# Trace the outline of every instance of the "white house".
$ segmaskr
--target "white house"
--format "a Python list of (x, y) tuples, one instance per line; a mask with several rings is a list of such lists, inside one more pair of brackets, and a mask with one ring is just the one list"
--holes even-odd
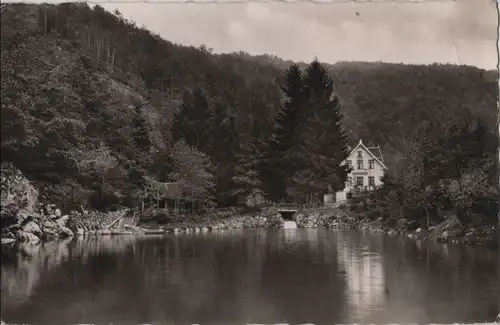
[(342, 165), (347, 164), (352, 167), (352, 171), (348, 175), (344, 190), (336, 193), (336, 201), (338, 202), (346, 200), (347, 194), (355, 188), (362, 188), (368, 190), (372, 190), (381, 185), (382, 185), (382, 178), (387, 169), (383, 161), (383, 157), (379, 146), (375, 147), (366, 147), (361, 140), (350, 152), (346, 160), (342, 162)]

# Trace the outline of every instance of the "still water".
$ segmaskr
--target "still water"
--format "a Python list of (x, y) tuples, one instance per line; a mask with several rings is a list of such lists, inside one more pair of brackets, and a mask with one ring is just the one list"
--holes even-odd
[(399, 238), (348, 231), (283, 229), (279, 230), (240, 230), (152, 237), (110, 237), (46, 244), (42, 246), (21, 246), (15, 251), (2, 248), (1, 282), (2, 296), (2, 319), (10, 323), (51, 324), (189, 324), (312, 323), (316, 324), (355, 323), (417, 323), (492, 322), (500, 310), (500, 288), (498, 264), (498, 251), (482, 249), (421, 243)]

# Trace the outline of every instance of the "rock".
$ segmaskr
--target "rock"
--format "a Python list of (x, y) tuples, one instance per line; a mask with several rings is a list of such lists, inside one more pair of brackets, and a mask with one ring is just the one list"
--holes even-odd
[(1, 200), (0, 205), (2, 212), (2, 216), (6, 211), (8, 207), (10, 211), (14, 209), (23, 210), (34, 213), (38, 210), (38, 191), (18, 169), (10, 162), (1, 162), (1, 182), (2, 186), (1, 191)]
[(461, 223), (456, 215), (453, 215), (448, 218), (448, 219), (443, 222), (445, 222), (444, 226), (444, 230), (458, 230), (462, 228), (462, 227)]
[(475, 234), (475, 230), (476, 232), (475, 228), (472, 228), (468, 230), (465, 235), (467, 237), (474, 236)]
[(58, 238), (59, 238), (59, 233), (57, 228), (44, 228), (43, 233), (43, 239), (48, 240), (54, 240)]
[(58, 234), (60, 238), (65, 238), (74, 237), (74, 234), (69, 228), (65, 227), (61, 227), (59, 228), (58, 229)]
[(65, 215), (65, 216), (60, 217), (55, 221), (58, 225), (62, 227), (66, 227), (66, 225), (69, 219), (69, 215)]
[(409, 222), (408, 221), (406, 218), (400, 218), (402, 219), (398, 219), (397, 224), (397, 228), (400, 229), (404, 229), (402, 228), (406, 229)]
[(46, 227), (46, 229), (51, 229), (55, 228), (59, 226), (57, 223), (51, 220), (46, 220), (42, 225), (42, 226), (44, 232)]
[(32, 221), (29, 221), (21, 227), (21, 230), (28, 233), (31, 233), (37, 236), (37, 237), (41, 237), (43, 234), (43, 233), (39, 226), (36, 222)]
[(416, 238), (427, 238), (429, 234), (426, 230), (421, 228), (417, 228), (415, 232)]
[[(2, 237), (1, 239), (1, 243), (2, 245), (5, 244), (9, 244), (14, 242), (17, 240), (14, 238), (6, 238)], [(4, 324), (3, 321), (2, 324)]]
[(16, 237), (22, 242), (27, 242), (35, 244), (40, 242), (40, 238), (34, 234), (30, 232), (22, 231), (24, 230), (20, 230), (16, 233)]
[(397, 231), (393, 229), (390, 230), (386, 233), (391, 236), (393, 236), (397, 235)]

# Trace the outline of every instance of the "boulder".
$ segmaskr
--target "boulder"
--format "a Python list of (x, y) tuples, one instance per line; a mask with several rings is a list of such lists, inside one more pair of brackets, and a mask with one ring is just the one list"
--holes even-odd
[(10, 244), (16, 241), (16, 239), (14, 238), (6, 238), (2, 237), (1, 240), (1, 244)]
[(48, 240), (54, 240), (59, 238), (59, 236), (58, 229), (54, 227), (55, 228), (44, 228), (43, 231), (43, 239)]
[(66, 238), (73, 237), (74, 235), (74, 234), (69, 228), (65, 227), (59, 227), (58, 230), (58, 234), (59, 238)]
[(42, 225), (43, 231), (45, 231), (45, 229), (53, 229), (58, 227), (59, 225), (55, 222), (51, 220), (46, 220)]
[(16, 234), (16, 238), (22, 242), (27, 242), (35, 244), (40, 242), (40, 237), (39, 237), (34, 234), (30, 232), (22, 231), (24, 230), (18, 230)]
[(66, 227), (66, 223), (68, 222), (69, 218), (69, 216), (67, 215), (60, 217), (55, 220), (55, 221), (58, 225), (62, 227)]
[(38, 224), (34, 221), (29, 221), (20, 227), (23, 232), (30, 233), (31, 233), (38, 237), (40, 237), (44, 234), (43, 233)]
[(452, 215), (443, 222), (442, 225), (443, 229), (449, 231), (457, 231), (462, 229), (463, 227), (461, 223), (456, 215)]

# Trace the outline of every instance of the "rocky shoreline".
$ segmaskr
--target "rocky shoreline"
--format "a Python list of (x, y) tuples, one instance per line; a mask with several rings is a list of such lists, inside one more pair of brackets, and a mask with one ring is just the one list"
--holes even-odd
[(244, 229), (249, 228), (282, 228), (284, 220), (277, 210), (270, 208), (248, 213), (244, 213), (233, 208), (234, 209), (225, 209), (224, 214), (219, 211), (202, 217), (198, 216), (183, 216), (174, 221), (170, 221), (163, 224), (161, 216), (147, 220), (141, 219), (136, 228), (145, 231), (156, 231), (169, 233), (192, 232), (206, 232), (214, 230)]
[(427, 229), (422, 228), (417, 225), (405, 219), (401, 219), (394, 223), (389, 222), (381, 218), (374, 220), (361, 217), (339, 208), (321, 208), (315, 209), (300, 211), (294, 216), (298, 228), (318, 228), (341, 229), (355, 229), (375, 233), (383, 233), (392, 236), (405, 236), (412, 239), (419, 240), (433, 240), (442, 243), (448, 243), (470, 245), (486, 245), (498, 248), (498, 239), (497, 230), (495, 225), (483, 225), (475, 227), (471, 225), (462, 225), (456, 216), (450, 216), (442, 222)]
[(82, 211), (82, 213), (74, 211), (67, 215), (62, 215), (60, 210), (51, 205), (47, 205), (42, 208), (40, 213), (22, 211), (2, 216), (2, 244), (6, 244), (18, 242), (27, 242), (35, 244), (55, 240), (77, 237), (119, 235), (141, 235), (175, 233), (206, 232), (214, 230), (240, 229), (247, 228), (281, 228), (285, 221), (275, 209), (264, 209), (258, 212), (239, 215), (211, 216), (201, 219), (185, 216), (178, 219), (182, 220), (161, 225), (155, 219), (148, 222), (140, 222), (136, 225), (132, 224), (124, 224), (124, 218), (134, 212), (127, 209), (107, 213)]
[(23, 242), (36, 243), (62, 239), (92, 235), (119, 233), (118, 227), (120, 220), (129, 212), (126, 209), (114, 212), (104, 213), (92, 211), (72, 212), (66, 215), (62, 215), (61, 211), (52, 205), (47, 205), (42, 207), (40, 213), (24, 211), (14, 211), (2, 214), (2, 231), (1, 238), (2, 244), (11, 243), (18, 241)]

